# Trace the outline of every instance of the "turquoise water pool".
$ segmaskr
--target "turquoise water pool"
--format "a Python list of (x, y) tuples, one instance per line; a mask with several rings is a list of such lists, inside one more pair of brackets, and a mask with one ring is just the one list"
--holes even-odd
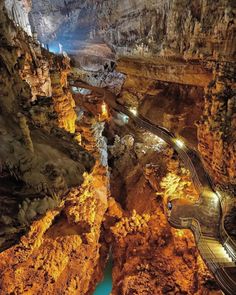
[(104, 279), (97, 287), (93, 295), (109, 295), (112, 289), (112, 259), (109, 259), (109, 260), (106, 266), (104, 275)]

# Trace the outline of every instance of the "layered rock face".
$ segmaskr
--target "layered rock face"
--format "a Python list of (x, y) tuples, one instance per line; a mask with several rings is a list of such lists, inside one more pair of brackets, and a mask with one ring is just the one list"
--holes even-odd
[[(125, 64), (126, 58), (118, 60), (117, 69), (126, 74), (126, 78), (120, 94), (120, 98), (127, 106), (137, 108), (138, 112), (155, 124), (161, 125), (186, 139), (193, 146), (197, 147), (197, 128), (195, 124), (200, 119), (204, 105), (204, 90), (203, 85), (209, 82), (212, 76), (211, 72), (203, 69), (200, 65), (196, 66), (191, 66), (191, 75), (187, 64), (179, 62), (178, 64), (164, 61), (159, 59), (159, 61), (149, 60), (128, 59), (126, 69)], [(182, 76), (178, 76), (179, 68), (182, 72)], [(189, 79), (191, 76), (191, 82)]]
[(48, 97), (52, 95), (52, 91), (50, 75), (49, 71), (50, 67), (49, 60), (44, 56), (40, 45), (37, 41), (30, 38), (25, 38), (23, 37), (20, 44), (21, 48), (19, 53), (20, 55), (20, 66), (19, 71), (21, 78), (27, 82), (30, 85), (32, 97), (32, 100), (36, 100), (38, 96), (48, 96)]
[(52, 59), (50, 74), (52, 89), (52, 96), (54, 104), (54, 108), (58, 115), (58, 126), (72, 133), (76, 132), (75, 131), (75, 122), (77, 117), (75, 111), (75, 103), (70, 90), (67, 79), (70, 72), (70, 61), (67, 56), (63, 57), (60, 56)]
[[(1, 254), (0, 273), (0, 294), (20, 293), (47, 294), (90, 294), (101, 277), (108, 251), (106, 244), (99, 241), (101, 236), (101, 224), (107, 207), (108, 185), (107, 162), (98, 160), (95, 165), (94, 157), (100, 160), (100, 154), (105, 152), (96, 147), (101, 147), (101, 129), (96, 126), (94, 118), (85, 118), (76, 129), (75, 120), (74, 102), (67, 83), (67, 76), (70, 70), (68, 58), (61, 56), (56, 57), (41, 49), (38, 43), (24, 34), (21, 30), (16, 29), (6, 15), (1, 2), (1, 37), (0, 56), (1, 64), (0, 135), (1, 139), (0, 156), (1, 163), (0, 192), (1, 215), (0, 250), (5, 250)], [(83, 148), (75, 139), (79, 133), (83, 138)], [(84, 149), (89, 148), (90, 154)], [(88, 174), (94, 167), (92, 174)]]
[(86, 40), (89, 34), (92, 29), (94, 21), (96, 20), (95, 15), (95, 11), (93, 5), (94, 3), (82, 0), (74, 1), (62, 1), (64, 0), (54, 1), (49, 0), (45, 1), (32, 1), (32, 9), (30, 13), (30, 17), (32, 28), (36, 31), (41, 42), (47, 43), (55, 39), (62, 44), (65, 48), (76, 49), (81, 45), (81, 41)]
[[(63, 199), (54, 210), (48, 210), (46, 214), (39, 220), (33, 223), (28, 234), (22, 238), (19, 244), (7, 250), (0, 254), (1, 259), (0, 268), (1, 275), (0, 284), (0, 295), (14, 293), (24, 294), (28, 293), (39, 294), (92, 294), (96, 284), (101, 278), (107, 256), (108, 250), (106, 244), (99, 241), (101, 237), (101, 225), (107, 206), (108, 187), (107, 168), (102, 166), (98, 160), (92, 174), (85, 177), (86, 180), (80, 188), (73, 188)], [(86, 124), (83, 135), (90, 145), (90, 151), (99, 156), (99, 152), (96, 148), (96, 142), (88, 125)]]
[(57, 114), (58, 126), (72, 133), (75, 133), (75, 125), (76, 115), (74, 110), (75, 106), (73, 99), (68, 86), (67, 77), (70, 72), (70, 59), (65, 55), (64, 57), (63, 55), (56, 57), (52, 54), (49, 54), (46, 50), (42, 49), (38, 41), (27, 37), (21, 41), (20, 47), (21, 46), (19, 54), (21, 54), (19, 63), (20, 67), (20, 77), (30, 85), (32, 97), (31, 100), (37, 102), (37, 98), (44, 97), (52, 97), (53, 99), (54, 108)]

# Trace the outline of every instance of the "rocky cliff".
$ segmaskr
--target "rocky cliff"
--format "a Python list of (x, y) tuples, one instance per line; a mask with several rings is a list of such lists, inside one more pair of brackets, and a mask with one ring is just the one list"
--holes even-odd
[[(38, 294), (92, 294), (96, 283), (101, 279), (109, 249), (106, 244), (102, 240), (101, 232), (102, 228), (101, 224), (107, 207), (108, 187), (107, 170), (98, 161), (95, 166), (93, 173), (85, 176), (85, 181), (82, 186), (73, 188), (53, 210), (49, 210), (37, 221), (33, 222), (27, 235), (21, 238), (19, 244), (14, 246), (0, 254), (1, 259), (0, 268), (1, 275), (0, 284), (0, 294), (18, 293), (23, 294), (29, 293)], [(88, 125), (85, 125), (83, 134), (90, 145), (91, 152), (95, 154), (100, 154), (96, 147), (96, 142)]]
[(233, 33), (235, 29), (234, 19), (235, 8), (232, 1), (223, 1), (199, 0), (194, 2), (187, 0), (183, 1), (173, 0), (163, 1), (159, 0), (149, 1), (144, 1), (136, 0), (134, 1), (103, 1), (97, 4), (100, 9), (100, 13), (98, 16), (100, 28), (99, 32), (103, 35), (105, 39), (117, 48), (118, 52), (136, 54), (141, 55), (157, 53), (164, 56), (183, 56), (186, 58), (206, 58), (233, 57), (235, 54), (235, 36)]
[(52, 90), (52, 97), (54, 104), (54, 108), (58, 115), (58, 126), (72, 133), (76, 132), (75, 131), (75, 122), (77, 117), (75, 110), (75, 103), (70, 90), (67, 79), (70, 72), (70, 59), (66, 56), (61, 56), (57, 57), (53, 57), (51, 60), (50, 73), (51, 84)]

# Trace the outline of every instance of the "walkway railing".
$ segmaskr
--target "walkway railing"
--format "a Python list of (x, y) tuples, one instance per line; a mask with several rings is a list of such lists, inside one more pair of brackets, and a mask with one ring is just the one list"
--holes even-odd
[(196, 188), (201, 194), (203, 187), (196, 172), (196, 170), (188, 154), (189, 149), (186, 146), (186, 151), (178, 147), (178, 146), (175, 141), (176, 139), (173, 134), (161, 127), (157, 126), (155, 126), (147, 120), (143, 118), (139, 115), (140, 116), (136, 116), (125, 107), (121, 105), (117, 105), (116, 109), (121, 112), (122, 112), (132, 119), (134, 121), (140, 126), (144, 128), (145, 128), (158, 136), (173, 148), (178, 154), (185, 165), (189, 170), (191, 174), (192, 179)]
[[(146, 128), (150, 131), (157, 135), (174, 148), (186, 166), (189, 170), (193, 181), (195, 186), (200, 193), (202, 192), (203, 186), (197, 174), (196, 170), (190, 157), (187, 152), (195, 153), (197, 157), (198, 156), (196, 152), (186, 147), (186, 151), (178, 147), (175, 142), (175, 138), (173, 134), (161, 127), (154, 126), (141, 116), (136, 116), (125, 107), (120, 105), (119, 104), (118, 110), (124, 113), (133, 119), (136, 123), (142, 127)], [(222, 218), (221, 226), (220, 231), (223, 245), (226, 249), (232, 258), (236, 261), (236, 244), (233, 240), (227, 233), (224, 226), (224, 218)], [(213, 189), (211, 180), (208, 174), (204, 171), (203, 171), (205, 179), (208, 183), (209, 187)], [(204, 169), (203, 164), (201, 162), (202, 169)], [(198, 161), (201, 161), (200, 157)]]
[[(209, 268), (213, 273), (216, 277), (217, 281), (226, 294), (232, 295), (236, 294), (236, 281), (232, 278), (230, 276), (227, 272), (227, 266), (226, 268), (223, 262), (219, 262), (217, 261), (218, 257), (207, 243), (206, 240), (205, 242), (206, 237), (202, 236), (198, 243), (198, 248), (201, 255)], [(203, 253), (208, 253), (207, 258)]]
[(222, 289), (228, 294), (232, 295), (236, 294), (236, 282), (227, 273), (223, 262), (218, 262), (218, 257), (211, 248), (206, 241), (211, 237), (204, 236), (201, 231), (201, 226), (198, 220), (194, 218), (181, 218), (178, 220), (171, 216), (170, 215), (169, 221), (174, 227), (180, 228), (182, 223), (182, 229), (184, 225), (184, 227), (190, 229), (193, 233), (200, 253), (203, 259), (206, 263), (208, 267), (213, 273)]

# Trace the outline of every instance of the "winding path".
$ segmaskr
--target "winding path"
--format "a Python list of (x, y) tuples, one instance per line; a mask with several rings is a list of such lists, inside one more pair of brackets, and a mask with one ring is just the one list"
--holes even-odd
[(116, 95), (105, 88), (95, 87), (78, 80), (71, 82), (71, 86), (79, 87), (91, 90), (99, 96), (114, 110), (118, 112), (122, 112), (135, 122), (137, 126), (141, 127), (158, 136), (168, 144), (176, 151), (186, 167), (191, 172), (191, 177), (195, 187), (199, 194), (199, 199), (195, 204), (182, 199), (175, 199), (169, 202), (171, 210), (167, 210), (168, 219), (170, 224), (176, 228), (189, 229), (193, 232), (197, 246), (202, 257), (205, 262), (214, 275), (217, 281), (225, 294), (232, 295), (236, 295), (236, 243), (227, 233), (224, 227), (224, 221), (222, 215), (222, 209), (224, 206), (224, 200), (221, 196), (215, 189), (210, 177), (205, 169), (199, 153), (192, 149), (182, 142), (172, 133), (159, 125), (155, 125), (140, 115), (134, 113), (126, 107), (116, 101)]

